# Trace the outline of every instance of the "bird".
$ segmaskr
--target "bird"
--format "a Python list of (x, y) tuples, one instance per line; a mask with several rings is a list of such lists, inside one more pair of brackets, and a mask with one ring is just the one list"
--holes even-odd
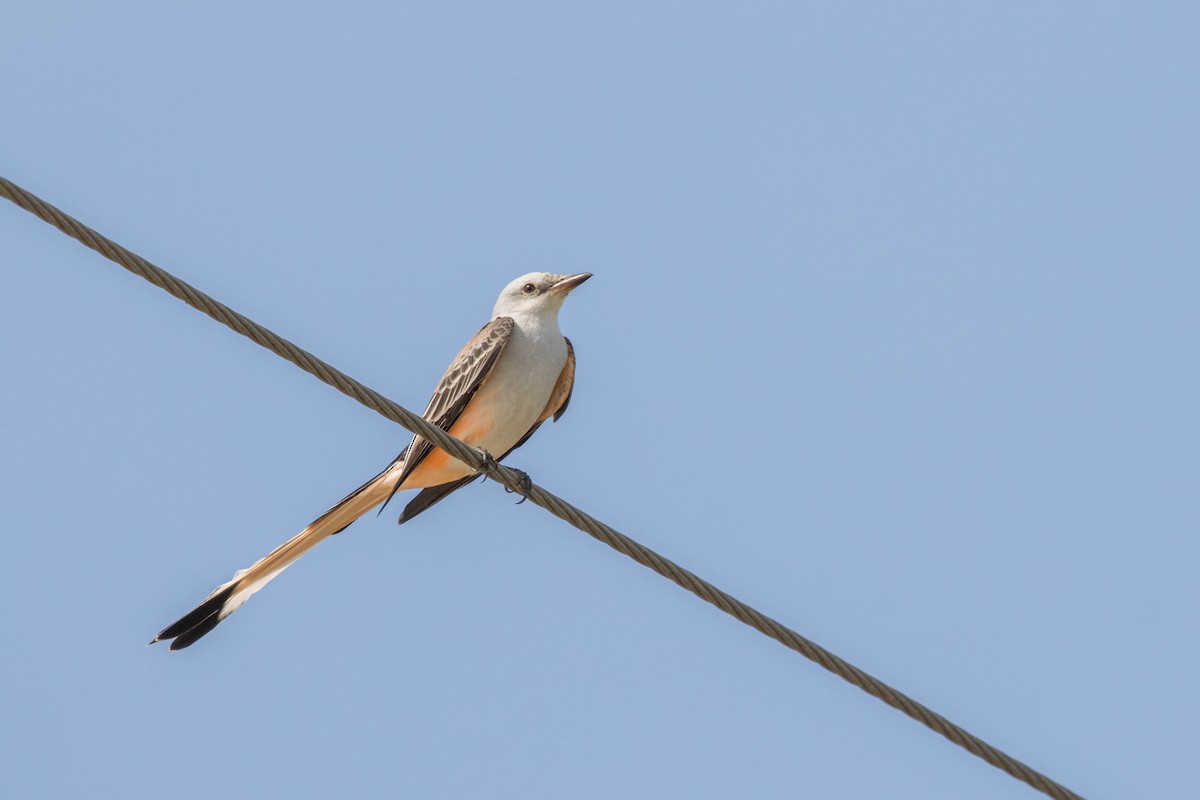
[[(572, 395), (575, 373), (574, 346), (559, 330), (558, 315), (565, 298), (593, 274), (559, 274), (535, 272), (518, 277), (503, 288), (494, 306), (492, 317), (461, 349), (440, 380), (422, 416), (426, 420), (489, 456), (499, 452), (499, 461), (526, 442), (546, 419), (558, 420), (566, 410)], [(157, 634), (150, 644), (168, 640), (172, 651), (189, 647), (212, 630), (274, 578), (322, 540), (340, 532), (369, 510), (388, 501), (398, 490), (420, 490), (404, 507), (398, 522), (404, 524), (481, 474), (415, 434), (410, 443), (384, 470), (344, 498), (284, 544), (216, 588), (202, 603)]]

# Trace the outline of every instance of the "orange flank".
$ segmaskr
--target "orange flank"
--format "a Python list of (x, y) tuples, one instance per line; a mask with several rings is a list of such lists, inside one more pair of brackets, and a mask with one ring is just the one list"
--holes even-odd
[[(428, 454), (405, 480), (402, 489), (426, 488), (451, 482), (471, 474), (472, 470), (464, 464), (450, 456), (444, 451), (435, 447)], [(473, 446), (479, 446), (491, 429), (494, 416), (478, 404), (469, 405), (452, 427), (448, 433), (464, 442)]]

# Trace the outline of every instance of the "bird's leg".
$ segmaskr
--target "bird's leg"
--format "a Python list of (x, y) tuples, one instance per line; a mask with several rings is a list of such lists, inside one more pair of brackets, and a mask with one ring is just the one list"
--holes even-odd
[(509, 467), (519, 474), (518, 482), (519, 484), (519, 489), (515, 490), (505, 487), (505, 491), (509, 493), (515, 492), (521, 495), (521, 499), (517, 503), (518, 505), (526, 501), (529, 497), (533, 485), (530, 477), (525, 471)]
[(479, 455), (483, 462), (483, 466), (480, 471), (485, 480), (494, 472), (499, 468), (499, 462), (484, 448), (476, 446), (475, 451)]
[[(520, 504), (527, 500), (533, 485), (532, 481), (528, 474), (521, 470), (509, 467), (519, 475), (518, 482), (519, 488), (515, 490), (504, 485), (505, 493), (518, 493), (522, 497), (516, 504)], [(484, 466), (481, 471), (486, 479), (499, 468), (499, 463), (485, 448), (475, 448), (484, 462)]]

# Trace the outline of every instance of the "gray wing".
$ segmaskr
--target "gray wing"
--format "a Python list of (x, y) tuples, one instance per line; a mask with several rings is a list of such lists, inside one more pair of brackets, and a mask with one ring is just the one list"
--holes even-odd
[[(484, 380), (489, 374), (510, 338), (515, 323), (511, 317), (498, 317), (487, 324), (462, 348), (442, 377), (422, 415), (424, 419), (444, 430), (449, 430), (462, 413)], [(403, 466), (390, 494), (384, 502), (384, 507), (409, 475), (417, 468), (433, 449), (432, 445), (420, 436), (415, 435), (408, 446), (388, 468), (401, 461)]]
[[(556, 423), (566, 411), (572, 394), (576, 367), (576, 360), (573, 346), (568, 338), (564, 337), (567, 348), (567, 359), (546, 407), (539, 418), (538, 425), (552, 415)], [(516, 446), (520, 446), (537, 427), (536, 425)]]
[[(552, 416), (556, 422), (565, 412), (572, 394), (575, 374), (575, 356), (572, 343), (564, 336), (568, 352), (566, 361), (545, 408), (537, 420), (521, 439), (497, 460), (501, 461), (509, 454), (527, 441), (544, 421)], [(472, 475), (447, 483), (422, 489), (405, 507), (397, 523), (403, 524), (461, 487), (477, 479), (478, 475)]]

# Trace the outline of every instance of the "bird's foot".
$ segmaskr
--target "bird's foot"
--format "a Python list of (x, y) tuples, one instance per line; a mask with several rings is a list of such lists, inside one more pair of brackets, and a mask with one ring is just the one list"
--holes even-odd
[(474, 451), (479, 455), (483, 462), (483, 466), (480, 471), (485, 479), (497, 470), (499, 466), (499, 462), (491, 455), (489, 451), (481, 447), (476, 447)]
[(521, 495), (521, 499), (516, 504), (521, 504), (527, 500), (532, 489), (533, 484), (529, 475), (525, 472), (511, 467), (519, 476), (518, 480), (519, 488), (515, 490), (505, 487), (506, 493), (517, 493)]
[[(521, 495), (521, 499), (516, 504), (520, 504), (527, 500), (534, 484), (528, 474), (521, 470), (509, 467), (518, 474), (518, 488), (514, 489), (504, 486), (506, 493), (516, 493)], [(475, 448), (485, 463), (481, 471), (485, 478), (493, 476), (499, 467), (499, 463), (485, 448)]]

